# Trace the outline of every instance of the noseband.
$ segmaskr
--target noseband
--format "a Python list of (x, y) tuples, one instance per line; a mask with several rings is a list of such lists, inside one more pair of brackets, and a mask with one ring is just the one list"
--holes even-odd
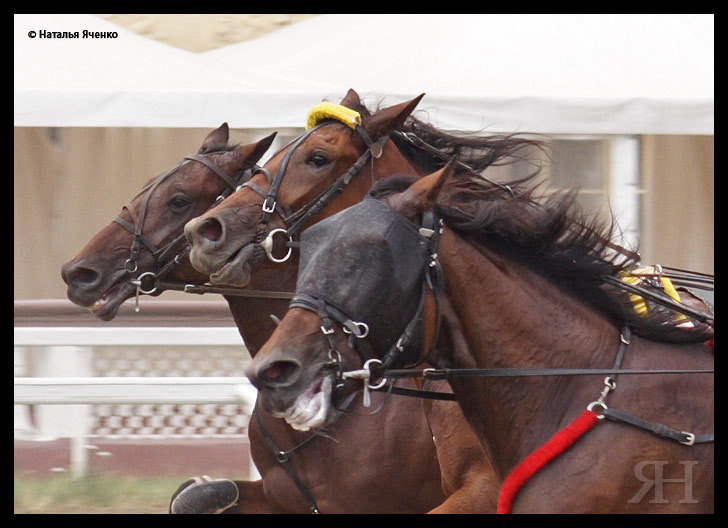
[[(309, 114), (309, 129), (303, 134), (284, 147), (290, 146), (274, 177), (265, 167), (257, 167), (253, 173), (262, 172), (270, 184), (267, 192), (251, 181), (244, 182), (241, 187), (248, 187), (264, 198), (257, 240), (271, 262), (279, 263), (288, 261), (296, 244), (294, 237), (306, 222), (315, 216), (339, 194), (363, 168), (370, 158), (375, 159), (381, 157), (384, 146), (389, 138), (388, 134), (373, 141), (360, 123), (359, 113), (345, 107), (328, 103), (323, 103), (315, 106)], [(293, 213), (288, 206), (281, 206), (278, 202), (278, 193), (291, 158), (296, 149), (314, 132), (325, 126), (332, 124), (331, 119), (342, 122), (357, 132), (368, 147), (348, 170), (316, 198)], [(274, 237), (280, 234), (287, 238), (288, 251), (284, 257), (278, 258), (272, 254)], [(268, 229), (268, 221), (274, 212), (278, 214), (287, 228)], [(374, 183), (374, 167), (372, 162), (372, 183)], [(327, 121), (317, 123), (316, 120), (326, 119)]]
[[(231, 178), (219, 167), (203, 155), (199, 154), (193, 154), (187, 156), (177, 165), (159, 176), (139, 193), (146, 192), (137, 216), (129, 206), (121, 207), (128, 211), (132, 219), (133, 224), (125, 220), (119, 215), (113, 220), (132, 234), (133, 238), (130, 250), (130, 255), (123, 265), (128, 274), (135, 274), (138, 269), (138, 260), (142, 247), (146, 248), (151, 254), (157, 267), (156, 272), (144, 272), (129, 281), (137, 287), (137, 304), (134, 310), (138, 311), (138, 293), (151, 294), (157, 290), (156, 283), (149, 289), (144, 289), (142, 282), (145, 278), (158, 279), (167, 275), (174, 265), (181, 263), (187, 251), (178, 247), (186, 241), (183, 233), (159, 249), (142, 233), (150, 198), (159, 185), (190, 161), (198, 162), (204, 165), (224, 181), (227, 186), (216, 199), (210, 207), (214, 207), (240, 186), (240, 182), (251, 177), (251, 169), (242, 170), (236, 179)], [(167, 259), (168, 255), (178, 250), (182, 250), (172, 258)]]

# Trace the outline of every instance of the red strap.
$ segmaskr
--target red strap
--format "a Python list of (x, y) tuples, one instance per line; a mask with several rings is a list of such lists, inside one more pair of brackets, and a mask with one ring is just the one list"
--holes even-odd
[(597, 414), (590, 410), (586, 410), (570, 424), (558, 432), (543, 445), (524, 459), (507, 477), (500, 491), (498, 502), (497, 513), (510, 513), (513, 499), (521, 487), (537, 472), (549, 462), (564, 451), (598, 422)]

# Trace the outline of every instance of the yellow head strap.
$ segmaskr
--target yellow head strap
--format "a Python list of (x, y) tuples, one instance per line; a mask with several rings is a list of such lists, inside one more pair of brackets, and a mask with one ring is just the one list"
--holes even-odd
[(359, 112), (340, 105), (328, 102), (323, 102), (316, 105), (309, 111), (306, 128), (311, 129), (322, 120), (327, 118), (339, 120), (348, 126), (353, 129), (357, 126), (361, 124), (361, 117)]

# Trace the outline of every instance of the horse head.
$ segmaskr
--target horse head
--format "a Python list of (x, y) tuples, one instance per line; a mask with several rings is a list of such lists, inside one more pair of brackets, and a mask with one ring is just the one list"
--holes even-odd
[[(76, 256), (62, 266), (62, 277), (68, 286), (67, 297), (75, 303), (88, 308), (100, 319), (109, 320), (115, 316), (120, 305), (134, 294), (137, 286), (134, 282), (154, 275), (176, 258), (184, 245), (183, 228), (186, 222), (208, 209), (218, 197), (233, 191), (247, 176), (247, 170), (252, 168), (270, 146), (276, 134), (249, 145), (228, 146), (229, 130), (226, 122), (206, 137), (197, 153), (189, 156), (173, 168), (150, 180), (113, 221), (96, 234)], [(168, 267), (168, 277), (182, 281), (197, 282), (206, 280), (185, 259)]]
[[(316, 224), (305, 231), (301, 239), (301, 260), (296, 291), (291, 307), (268, 341), (261, 349), (246, 373), (259, 391), (259, 400), (268, 412), (287, 421), (295, 429), (306, 430), (323, 425), (334, 415), (336, 403), (361, 386), (359, 381), (353, 381), (343, 373), (357, 371), (368, 361), (397, 366), (422, 361), (436, 341), (436, 312), (432, 292), (423, 287), (431, 256), (429, 240), (418, 227), (419, 215), (431, 208), (446, 179), (453, 171), (453, 164), (414, 182), (406, 191), (389, 195), (381, 200), (369, 198)], [(423, 232), (430, 237), (439, 227), (435, 225)]]
[(315, 106), (309, 117), (309, 129), (276, 154), (237, 192), (185, 226), (185, 233), (191, 245), (190, 261), (200, 271), (210, 275), (210, 282), (242, 287), (250, 280), (252, 269), (267, 261), (266, 254), (275, 262), (285, 261), (291, 253), (290, 244), (297, 231), (317, 221), (360, 201), (375, 180), (395, 172), (418, 172), (416, 168), (388, 138), (391, 133), (401, 126), (417, 105), (422, 95), (412, 100), (370, 113), (363, 107), (356, 92), (351, 89), (338, 106), (325, 103)]

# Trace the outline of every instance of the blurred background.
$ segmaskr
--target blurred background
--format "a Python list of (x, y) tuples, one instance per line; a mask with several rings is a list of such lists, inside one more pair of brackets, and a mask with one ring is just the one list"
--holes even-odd
[[(643, 261), (714, 273), (713, 15), (504, 15), (143, 14), (15, 15), (14, 140), (14, 287), (15, 327), (100, 326), (88, 313), (67, 305), (60, 269), (99, 230), (109, 223), (148, 180), (197, 150), (207, 134), (225, 121), (231, 126), (231, 143), (249, 143), (279, 130), (272, 152), (303, 131), (307, 110), (322, 99), (338, 102), (350, 87), (358, 91), (368, 108), (392, 104), (426, 93), (415, 115), (449, 131), (531, 134), (548, 142), (548, 155), (539, 160), (547, 190), (578, 188), (580, 201), (590, 212), (616, 214), (626, 244), (639, 248)], [(47, 504), (50, 491), (22, 487), (40, 479), (62, 491), (70, 489), (64, 478), (117, 476), (108, 494), (96, 499), (100, 511), (165, 511), (172, 485), (193, 475), (221, 470), (230, 478), (257, 478), (246, 453), (247, 403), (187, 405), (15, 405), (16, 511), (61, 511), (68, 498)], [(239, 337), (231, 334), (217, 347), (183, 344), (143, 346), (104, 341), (88, 347), (63, 341), (44, 345), (36, 335), (15, 333), (15, 378), (150, 376), (237, 376), (249, 358)], [(117, 325), (144, 326), (145, 307), (156, 303), (174, 326), (176, 303), (193, 304), (200, 314), (213, 313), (207, 326), (234, 327), (219, 296), (168, 292), (158, 298), (143, 298), (141, 314), (133, 314), (128, 301)], [(152, 478), (171, 478), (130, 506), (115, 504), (120, 478)], [(530, 166), (518, 163), (514, 167), (489, 169), (487, 176), (504, 181), (523, 174)], [(39, 37), (40, 32), (115, 32), (115, 38)], [(33, 308), (47, 299), (63, 307), (65, 320)]]

